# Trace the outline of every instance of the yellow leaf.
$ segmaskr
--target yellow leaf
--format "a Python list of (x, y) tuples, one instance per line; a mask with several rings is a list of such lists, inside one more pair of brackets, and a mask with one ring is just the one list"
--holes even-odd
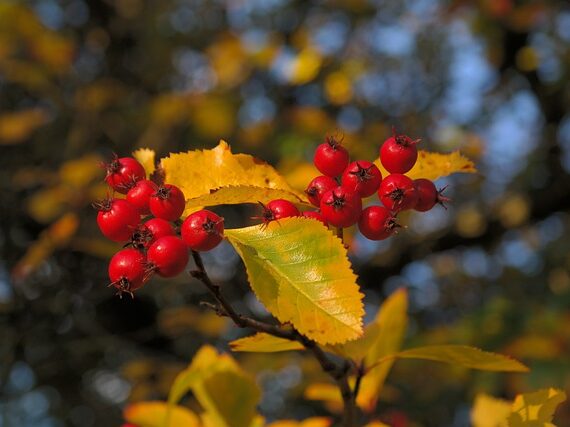
[(24, 141), (38, 128), (45, 124), (48, 120), (48, 115), (45, 110), (38, 108), (29, 109), (15, 112), (7, 113), (0, 115), (0, 144), (16, 144)]
[(319, 417), (312, 417), (314, 418), (309, 418), (302, 421), (288, 420), (281, 420), (271, 423), (266, 427), (329, 427), (332, 423), (331, 418)]
[[(474, 163), (457, 151), (446, 154), (431, 152), (420, 150), (418, 154), (418, 159), (416, 165), (406, 175), (413, 179), (425, 178), (433, 180), (450, 175), (454, 173), (476, 173), (476, 169)], [(389, 174), (383, 167), (378, 159), (374, 163), (381, 169), (383, 177)]]
[(223, 204), (256, 203), (260, 201), (266, 203), (276, 198), (283, 198), (296, 203), (308, 203), (303, 193), (293, 190), (274, 168), (266, 163), (251, 156), (242, 154), (233, 154), (227, 142), (221, 141), (215, 149), (190, 151), (186, 153), (172, 154), (160, 161), (165, 173), (166, 182), (176, 185), (185, 193), (187, 207), (208, 206)]
[(320, 54), (313, 49), (308, 48), (301, 51), (294, 60), (291, 66), (289, 80), (292, 84), (299, 85), (305, 84), (313, 80), (318, 74), (322, 64), (322, 58)]
[(485, 394), (480, 394), (476, 397), (474, 406), (471, 412), (471, 421), (473, 427), (507, 427), (507, 419), (511, 412), (512, 403), (510, 402), (489, 396)]
[(188, 409), (180, 406), (175, 406), (171, 409), (170, 420), (168, 424), (164, 424), (167, 412), (167, 404), (164, 402), (143, 402), (141, 403), (131, 404), (124, 409), (123, 416), (127, 422), (134, 424), (140, 427), (200, 427), (200, 423), (198, 417)]
[(302, 333), (322, 344), (342, 343), (362, 336), (362, 318), (364, 314), (362, 303), (362, 297), (344, 247), (341, 241), (329, 230), (316, 221), (303, 218), (287, 218), (279, 221), (269, 223), (267, 227), (254, 226), (245, 228), (226, 230), (225, 235), (243, 259), (246, 266), (250, 284), (259, 299), (271, 313), (284, 323), (290, 322)]
[(371, 422), (364, 427), (391, 427), (379, 421), (373, 421)]
[(306, 399), (320, 401), (324, 402), (328, 409), (332, 412), (337, 413), (342, 411), (343, 405), (342, 397), (338, 386), (328, 383), (312, 383), (305, 389), (304, 396)]
[(232, 341), (229, 344), (232, 350), (238, 352), (259, 352), (268, 353), (295, 350), (303, 350), (305, 347), (298, 342), (277, 337), (264, 333), (257, 333), (257, 334)]
[(133, 152), (133, 157), (141, 163), (146, 171), (147, 177), (149, 177), (154, 173), (155, 169), (155, 151), (147, 148), (142, 148)]
[(508, 423), (509, 427), (542, 427), (553, 426), (551, 422), (557, 407), (566, 400), (566, 395), (564, 391), (556, 389), (551, 388), (531, 393), (523, 394), (517, 396), (513, 404), (512, 413), (508, 418)]

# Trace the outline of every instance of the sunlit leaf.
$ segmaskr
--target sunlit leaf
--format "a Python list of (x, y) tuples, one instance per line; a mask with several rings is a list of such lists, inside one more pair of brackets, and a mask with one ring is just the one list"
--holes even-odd
[(143, 166), (145, 170), (148, 177), (150, 177), (155, 170), (155, 151), (147, 148), (142, 148), (133, 152), (133, 157), (139, 161)]
[(38, 108), (33, 108), (14, 112), (6, 113), (0, 115), (0, 145), (5, 144), (14, 144), (22, 142), (29, 138), (36, 129), (48, 122), (48, 115), (45, 110)]
[(344, 247), (341, 241), (329, 230), (317, 222), (301, 218), (289, 218), (269, 223), (267, 227), (254, 226), (240, 229), (226, 230), (226, 236), (241, 256), (246, 266), (250, 283), (256, 295), (269, 311), (282, 322), (290, 322), (302, 333), (322, 344), (342, 343), (359, 337), (362, 333), (362, 319), (364, 312), (362, 304), (362, 297)]
[(550, 388), (532, 393), (523, 394), (517, 396), (513, 404), (512, 413), (508, 418), (508, 423), (509, 427), (535, 427), (533, 426), (547, 427), (554, 426), (551, 422), (557, 407), (566, 400), (566, 393), (561, 390)]
[(258, 352), (267, 353), (288, 351), (295, 350), (303, 350), (305, 347), (298, 342), (277, 337), (264, 333), (257, 333), (257, 334), (235, 340), (229, 343), (232, 350), (238, 352)]
[(471, 412), (471, 421), (473, 427), (507, 427), (507, 419), (511, 412), (512, 405), (511, 402), (489, 396), (485, 394), (478, 394)]
[(145, 402), (132, 404), (126, 407), (123, 412), (123, 416), (127, 422), (137, 425), (139, 427), (200, 427), (200, 422), (197, 416), (188, 409), (180, 406), (175, 406), (171, 408), (170, 419), (166, 425), (165, 422), (168, 405), (164, 402)]
[(274, 168), (262, 161), (248, 155), (232, 153), (228, 144), (221, 140), (218, 146), (211, 150), (196, 150), (185, 153), (173, 154), (166, 158), (162, 159), (161, 164), (165, 172), (166, 182), (179, 186), (185, 194), (187, 207), (202, 206), (209, 206), (223, 204), (256, 203), (260, 201), (265, 203), (276, 198), (283, 198), (296, 203), (307, 202), (303, 193), (293, 190)]

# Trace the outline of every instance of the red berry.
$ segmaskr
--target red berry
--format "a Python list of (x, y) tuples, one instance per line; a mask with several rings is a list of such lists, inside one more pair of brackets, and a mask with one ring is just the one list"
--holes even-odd
[(398, 173), (402, 174), (410, 171), (417, 161), (418, 153), (416, 145), (420, 140), (413, 140), (409, 137), (402, 134), (397, 134), (394, 130), (394, 135), (386, 140), (381, 147), (380, 152), (380, 159), (385, 169), (392, 173)]
[(140, 215), (138, 210), (128, 202), (122, 199), (108, 199), (94, 204), (95, 208), (99, 210), (97, 217), (97, 223), (104, 236), (111, 240), (118, 242), (124, 242), (128, 241), (140, 222)]
[(158, 188), (156, 184), (149, 180), (141, 179), (127, 192), (126, 200), (138, 209), (141, 215), (146, 215), (150, 214), (149, 201), (150, 203), (150, 197), (157, 192)]
[(409, 177), (401, 174), (391, 174), (384, 179), (381, 183), (378, 192), (379, 197), (384, 206), (393, 212), (397, 212), (414, 208), (418, 199), (418, 195), (413, 182)]
[(160, 238), (150, 246), (147, 253), (148, 267), (148, 271), (152, 271), (163, 277), (173, 277), (181, 273), (187, 265), (189, 257), (188, 248), (181, 239), (175, 236), (165, 236)]
[(427, 179), (418, 179), (414, 181), (415, 188), (418, 194), (418, 200), (414, 208), (416, 211), (425, 212), (431, 210), (435, 205), (439, 203), (445, 208), (445, 202), (451, 201), (441, 193), (446, 189), (437, 190), (435, 184), (431, 181)]
[(123, 292), (128, 293), (133, 297), (133, 291), (140, 288), (144, 283), (147, 276), (145, 274), (145, 267), (146, 261), (144, 255), (136, 249), (128, 248), (118, 252), (111, 258), (108, 269), (109, 278), (111, 282), (110, 286), (114, 287), (119, 291), (117, 292), (121, 297)]
[(382, 180), (382, 176), (380, 171), (376, 165), (368, 161), (361, 160), (350, 163), (342, 175), (342, 186), (358, 193), (362, 197), (367, 197), (372, 195), (377, 191)]
[(318, 176), (311, 181), (305, 191), (308, 197), (310, 202), (315, 206), (319, 207), (321, 198), (324, 193), (337, 187), (338, 185), (336, 181), (332, 178), (328, 176)]
[(207, 251), (212, 249), (218, 245), (223, 239), (224, 225), (223, 218), (208, 210), (200, 210), (189, 215), (184, 221), (181, 228), (181, 233), (184, 243), (193, 250), (198, 251)]
[(145, 179), (146, 173), (143, 166), (134, 158), (128, 157), (119, 158), (115, 156), (112, 161), (105, 165), (106, 169), (106, 175), (105, 180), (110, 187), (123, 194), (127, 193), (129, 189), (133, 187), (137, 181)]
[(265, 224), (275, 220), (290, 217), (300, 216), (300, 213), (296, 206), (291, 202), (287, 200), (281, 199), (277, 199), (271, 201), (266, 205), (261, 204), (263, 208), (262, 219)]
[(176, 234), (174, 228), (171, 223), (160, 218), (152, 218), (139, 226), (133, 234), (131, 238), (131, 242), (134, 247), (140, 249), (146, 248), (153, 244), (157, 240), (163, 236), (174, 235)]
[(399, 226), (396, 221), (396, 219), (387, 208), (380, 206), (369, 206), (363, 210), (358, 223), (359, 230), (365, 237), (371, 240), (383, 240), (391, 236)]
[(304, 211), (303, 213), (302, 211), (302, 216), (308, 218), (315, 219), (321, 222), (326, 226), (328, 226), (328, 225), (325, 219), (321, 213), (316, 211)]
[(340, 142), (332, 136), (325, 137), (325, 142), (319, 145), (316, 149), (314, 157), (314, 163), (318, 170), (324, 175), (331, 177), (339, 176), (347, 166), (349, 161), (349, 152), (342, 146)]
[(183, 193), (177, 186), (166, 184), (159, 187), (157, 191), (150, 197), (149, 207), (152, 214), (156, 217), (164, 219), (168, 221), (174, 221), (180, 218), (185, 208), (185, 198)]
[(336, 227), (349, 227), (357, 222), (362, 210), (362, 203), (361, 199), (357, 193), (340, 186), (334, 189), (329, 191), (322, 196), (320, 208), (322, 215), (328, 223)]

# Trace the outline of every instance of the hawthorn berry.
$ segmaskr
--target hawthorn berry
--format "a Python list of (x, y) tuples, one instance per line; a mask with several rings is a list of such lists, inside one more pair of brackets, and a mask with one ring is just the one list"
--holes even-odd
[(369, 206), (363, 210), (358, 223), (359, 230), (365, 237), (371, 240), (383, 240), (391, 236), (399, 226), (396, 219), (386, 207), (382, 206)]
[(322, 196), (320, 207), (320, 211), (326, 222), (336, 227), (349, 227), (357, 222), (362, 210), (362, 203), (361, 199), (357, 193), (341, 186), (339, 186), (334, 189), (327, 192)]
[(401, 174), (391, 174), (385, 178), (381, 183), (378, 192), (378, 196), (385, 207), (394, 212), (397, 212), (414, 208), (418, 199), (418, 195), (413, 180), (406, 176)]
[(349, 163), (349, 153), (334, 136), (327, 136), (324, 142), (317, 147), (314, 156), (314, 163), (318, 170), (324, 175), (331, 177), (340, 176)]
[(350, 163), (342, 175), (342, 186), (358, 193), (360, 197), (367, 197), (373, 195), (378, 189), (382, 180), (382, 176), (378, 167), (369, 161), (360, 160)]
[(380, 151), (380, 159), (385, 169), (392, 173), (398, 173), (403, 174), (412, 169), (416, 162), (418, 157), (417, 144), (421, 140), (412, 140), (408, 135), (398, 134), (394, 131), (393, 136), (387, 139), (382, 145)]
[(105, 165), (106, 171), (106, 175), (105, 179), (106, 183), (116, 191), (120, 193), (125, 194), (139, 181), (146, 178), (146, 173), (143, 166), (135, 159), (131, 157), (127, 157), (119, 158), (115, 155), (111, 161)]
[(155, 241), (149, 248), (147, 254), (147, 273), (155, 272), (162, 277), (173, 277), (181, 273), (187, 265), (189, 259), (188, 248), (182, 240), (176, 236), (164, 236)]
[(133, 297), (133, 291), (140, 288), (145, 283), (145, 266), (146, 262), (145, 257), (140, 251), (132, 248), (127, 248), (116, 253), (110, 260), (108, 270), (109, 277), (111, 282), (109, 286), (115, 287), (118, 291), (118, 295), (122, 297), (122, 293), (128, 293)]
[(418, 195), (418, 200), (414, 208), (416, 211), (423, 212), (431, 210), (435, 205), (439, 203), (445, 208), (445, 202), (450, 202), (449, 198), (445, 197), (442, 193), (445, 189), (438, 190), (433, 182), (424, 178), (413, 181)]
[(139, 225), (131, 237), (131, 243), (135, 248), (142, 249), (148, 247), (161, 237), (169, 235), (176, 235), (175, 230), (171, 223), (160, 218), (153, 218)]
[(337, 182), (332, 178), (328, 176), (318, 176), (310, 182), (305, 191), (311, 204), (318, 207), (320, 206), (320, 201), (324, 193), (338, 186)]
[(138, 209), (141, 215), (146, 215), (150, 214), (149, 201), (150, 203), (150, 197), (157, 192), (158, 188), (156, 184), (149, 180), (145, 179), (140, 179), (127, 193), (126, 200)]
[(107, 199), (100, 202), (95, 203), (94, 206), (99, 211), (97, 217), (97, 223), (103, 235), (113, 241), (120, 242), (124, 242), (128, 241), (140, 222), (140, 215), (138, 210), (124, 199)]
[(300, 216), (300, 213), (296, 206), (291, 202), (287, 200), (283, 199), (276, 199), (271, 201), (265, 205), (261, 203), (263, 210), (261, 218), (265, 225), (272, 221), (277, 220), (284, 218), (291, 217)]
[(315, 219), (319, 221), (325, 225), (325, 226), (329, 226), (328, 225), (325, 219), (321, 213), (317, 211), (305, 211), (301, 213), (303, 217)]
[(218, 245), (223, 239), (224, 226), (224, 222), (223, 218), (208, 210), (200, 210), (189, 215), (184, 221), (181, 228), (181, 235), (185, 244), (193, 250), (198, 251), (207, 251), (212, 249)]
[(149, 205), (151, 213), (156, 217), (169, 221), (174, 221), (180, 218), (184, 210), (185, 204), (185, 198), (183, 193), (179, 188), (174, 185), (169, 184), (165, 184), (157, 188), (159, 189), (150, 197)]

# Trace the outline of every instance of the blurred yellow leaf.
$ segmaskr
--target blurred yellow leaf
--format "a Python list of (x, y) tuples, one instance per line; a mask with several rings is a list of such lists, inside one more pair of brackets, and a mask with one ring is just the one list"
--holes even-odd
[(391, 427), (379, 421), (373, 421), (371, 422), (364, 427)]
[(180, 406), (175, 406), (171, 408), (170, 418), (169, 422), (165, 424), (167, 409), (167, 405), (165, 402), (151, 401), (132, 404), (126, 407), (123, 412), (123, 416), (127, 422), (134, 424), (140, 427), (200, 427), (201, 425), (197, 416), (188, 409)]
[(512, 404), (510, 402), (492, 397), (485, 394), (478, 394), (471, 412), (471, 421), (473, 427), (507, 427), (507, 418), (511, 413)]
[(88, 154), (77, 159), (66, 161), (61, 167), (59, 171), (59, 177), (62, 183), (70, 187), (77, 189), (82, 189), (90, 184), (95, 180), (100, 180), (104, 176), (104, 172), (101, 166), (102, 158), (95, 154)]
[(147, 148), (141, 148), (133, 152), (133, 157), (140, 162), (143, 166), (148, 178), (154, 173), (155, 169), (155, 151)]
[(71, 40), (64, 38), (60, 35), (54, 32), (42, 31), (41, 36), (33, 39), (30, 47), (32, 54), (38, 61), (42, 63), (52, 71), (57, 74), (61, 74), (69, 70), (73, 61), (75, 53), (75, 45)]
[(27, 200), (26, 204), (27, 210), (31, 217), (37, 221), (43, 223), (48, 223), (52, 221), (64, 212), (70, 201), (71, 195), (69, 190), (65, 186), (57, 185), (57, 186), (40, 190), (35, 193)]
[(309, 48), (305, 48), (299, 53), (293, 61), (290, 72), (289, 79), (290, 83), (297, 85), (305, 84), (315, 79), (322, 65), (322, 57), (316, 50)]
[(187, 207), (202, 206), (209, 206), (223, 204), (256, 203), (260, 201), (266, 203), (276, 198), (283, 198), (298, 203), (306, 202), (305, 195), (292, 189), (282, 177), (268, 164), (251, 156), (243, 154), (233, 154), (227, 142), (221, 141), (218, 146), (210, 150), (196, 150), (185, 153), (173, 154), (161, 160), (161, 165), (165, 172), (165, 181), (181, 188), (185, 195)]
[(177, 337), (188, 333), (191, 331), (195, 331), (209, 337), (216, 337), (222, 334), (228, 324), (227, 319), (219, 316), (214, 312), (210, 310), (204, 312), (191, 306), (183, 306), (174, 308), (166, 309), (161, 310), (157, 321), (159, 329), (165, 334), (172, 337)]
[(343, 405), (342, 397), (339, 389), (336, 384), (324, 383), (313, 383), (308, 385), (304, 392), (304, 397), (309, 400), (314, 400), (323, 402), (325, 405), (331, 412), (338, 413), (342, 411)]
[(245, 52), (240, 40), (233, 35), (225, 34), (207, 48), (207, 53), (219, 84), (223, 86), (234, 86), (242, 82), (249, 74), (251, 68)]
[(566, 394), (564, 391), (552, 388), (541, 390), (536, 392), (519, 395), (515, 398), (512, 409), (512, 413), (508, 418), (508, 423), (509, 427), (547, 427), (554, 426), (551, 422), (557, 407), (566, 400)]
[(343, 105), (350, 101), (352, 97), (352, 84), (349, 76), (342, 72), (334, 72), (325, 77), (324, 84), (325, 94), (331, 103), (338, 105)]
[(219, 96), (209, 96), (199, 98), (193, 110), (191, 117), (192, 122), (198, 134), (209, 139), (224, 137), (231, 135), (236, 125), (236, 112), (231, 100)]
[(229, 343), (232, 350), (238, 352), (256, 352), (267, 353), (297, 350), (303, 350), (305, 347), (298, 342), (277, 337), (264, 333), (257, 333), (257, 334), (235, 340)]
[(22, 142), (29, 138), (32, 133), (38, 128), (47, 123), (49, 117), (47, 112), (39, 107), (15, 112), (5, 113), (0, 115), (0, 145), (4, 144), (14, 144)]
[(332, 424), (332, 420), (330, 418), (320, 417), (315, 417), (311, 418), (308, 418), (302, 421), (286, 420), (281, 420), (271, 423), (266, 427), (328, 427)]

